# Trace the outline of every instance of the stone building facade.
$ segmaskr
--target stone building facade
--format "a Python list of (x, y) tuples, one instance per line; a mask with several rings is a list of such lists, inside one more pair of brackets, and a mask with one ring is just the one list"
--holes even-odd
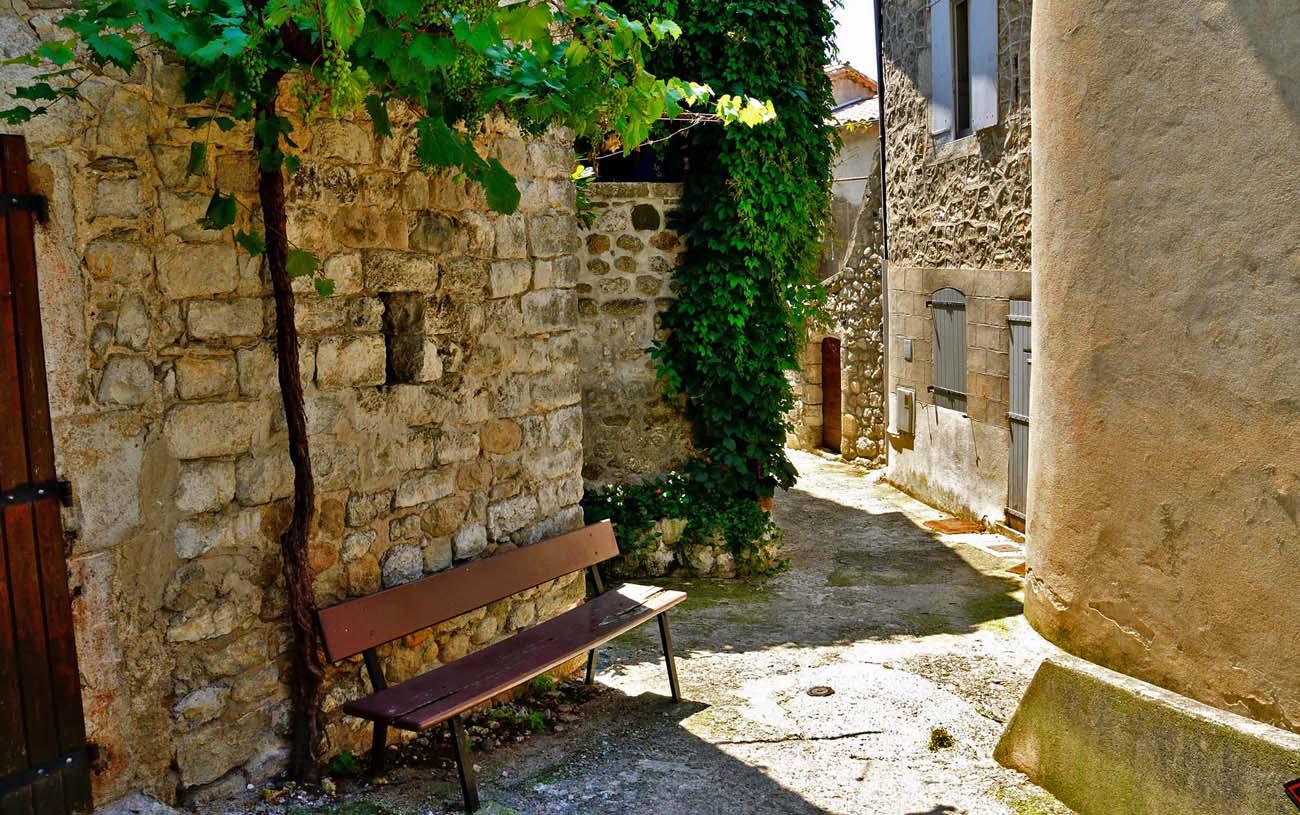
[[(288, 631), (277, 538), (288, 522), (292, 476), (276, 376), (270, 284), (258, 261), (236, 251), (230, 234), (198, 226), (214, 184), (252, 202), (257, 169), (248, 128), (212, 133), (211, 165), (196, 177), (185, 173), (192, 133), (184, 120), (203, 111), (183, 104), (179, 70), (151, 56), (131, 75), (90, 79), (80, 89), (93, 105), (65, 105), (25, 127), (34, 188), (49, 199), (50, 219), (36, 234), (51, 408), (59, 475), (71, 482), (75, 500), (65, 519), (87, 728), (96, 753), (95, 794), (101, 804), (141, 787), (169, 800), (213, 797), (279, 770), (286, 756)], [(358, 122), (319, 120), (295, 133), (304, 160), (289, 189), (290, 240), (322, 257), (337, 294), (325, 301), (305, 289), (298, 299), (303, 378), (318, 497), (309, 558), (319, 602), (325, 605), (420, 577), (470, 559), (573, 529), (582, 523), (582, 422), (576, 299), (578, 235), (567, 133), (530, 141), (503, 123), (489, 124), (479, 143), (519, 177), (524, 200), (515, 216), (490, 215), (480, 190), (422, 173), (411, 160), (412, 140), (397, 111), (398, 136), (381, 140)], [(383, 652), (390, 681), (445, 662), (573, 605), (585, 592), (580, 576), (558, 581), (405, 639)], [(326, 683), (327, 752), (364, 747), (369, 731), (337, 710), (344, 700), (367, 691), (359, 662), (332, 669)], [(0, 39), (4, 58), (28, 51), (65, 11), (4, 3)], [(2, 81), (22, 82), (24, 68), (9, 67)]]
[[(882, 0), (889, 234), (887, 395), (904, 386), (915, 391), (914, 431), (890, 435), (888, 478), (904, 489), (950, 511), (997, 524), (1007, 519), (1011, 434), (1009, 422), (1011, 334), (1007, 320), (1010, 301), (1031, 299), (1030, 252), (1030, 116), (1029, 73), (1030, 0), (986, 0), (965, 5), (971, 13), (971, 59), (985, 55), (983, 79), (994, 69), (997, 82), (974, 83), (985, 96), (970, 98), (965, 122), (950, 108), (954, 89), (960, 91), (948, 53), (935, 56), (932, 31), (939, 30), (945, 48), (956, 8), (947, 0)], [(956, 289), (965, 300), (965, 325), (959, 390), (964, 392), (964, 409), (951, 409), (931, 392), (937, 370), (933, 297), (942, 289)], [(936, 82), (935, 65), (947, 70)]]
[[(836, 106), (833, 113), (841, 143), (833, 168), (831, 219), (821, 261), (820, 276), (827, 292), (826, 318), (809, 329), (798, 369), (789, 375), (796, 402), (789, 417), (788, 447), (801, 450), (826, 449), (871, 466), (884, 465), (887, 455), (885, 432), (887, 420), (883, 384), (883, 305), (880, 262), (882, 206), (879, 179), (879, 117), (875, 83), (848, 66), (836, 66), (827, 70), (832, 79)], [(826, 376), (825, 364), (837, 365), (837, 375)]]
[(583, 231), (577, 283), (580, 378), (584, 405), (583, 428), (583, 475), (591, 489), (661, 475), (684, 464), (689, 454), (690, 427), (679, 411), (666, 401), (648, 350), (662, 335), (660, 316), (676, 298), (672, 276), (684, 244), (668, 221), (682, 192), (681, 184), (604, 182), (589, 185), (587, 192), (595, 219)]

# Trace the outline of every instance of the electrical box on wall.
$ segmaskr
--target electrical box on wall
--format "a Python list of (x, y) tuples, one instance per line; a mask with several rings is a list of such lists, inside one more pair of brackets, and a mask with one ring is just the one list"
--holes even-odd
[(889, 425), (886, 431), (892, 435), (913, 435), (915, 431), (915, 390), (911, 388), (898, 387), (895, 392), (889, 395)]

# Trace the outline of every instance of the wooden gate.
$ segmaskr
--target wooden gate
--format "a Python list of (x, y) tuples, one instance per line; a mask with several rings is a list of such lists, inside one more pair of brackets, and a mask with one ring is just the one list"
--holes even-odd
[(33, 234), (36, 212), (43, 212), (43, 201), (29, 194), (26, 149), (22, 138), (0, 135), (0, 520), (0, 740), (0, 815), (61, 815), (90, 812), (91, 800), (87, 754), (59, 503), (67, 494), (66, 487), (56, 482), (41, 330)]
[(823, 430), (822, 447), (837, 453), (841, 452), (842, 438), (842, 392), (841, 341), (837, 338), (825, 338), (821, 345), (822, 360)]
[(1008, 320), (1011, 334), (1010, 355), (1010, 402), (1008, 415), (1011, 438), (1009, 457), (1008, 490), (1006, 517), (1008, 526), (1023, 532), (1026, 528), (1027, 492), (1030, 434), (1029, 420), (1031, 343), (1031, 323), (1032, 307), (1030, 302), (1012, 300), (1010, 306)]

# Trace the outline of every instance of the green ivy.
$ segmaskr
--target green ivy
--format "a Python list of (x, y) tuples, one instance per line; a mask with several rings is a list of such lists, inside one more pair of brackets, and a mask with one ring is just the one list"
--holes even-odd
[(657, 506), (641, 506), (658, 483), (593, 496), (591, 506), (643, 529), (647, 517), (684, 511), (699, 530), (721, 530), (741, 563), (757, 563), (776, 530), (757, 502), (794, 483), (797, 473), (783, 450), (794, 396), (786, 374), (795, 368), (807, 321), (819, 312), (825, 296), (815, 274), (829, 208), (833, 161), (839, 143), (829, 120), (833, 94), (824, 72), (832, 46), (833, 21), (828, 4), (803, 0), (628, 0), (624, 8), (632, 14), (672, 16), (684, 30), (681, 39), (655, 55), (650, 66), (660, 73), (701, 76), (721, 94), (740, 88), (773, 102), (777, 119), (761, 129), (696, 128), (685, 148), (690, 164), (677, 224), (688, 236), (687, 250), (674, 275), (681, 294), (662, 318), (668, 337), (651, 350), (669, 398), (681, 404), (692, 425), (696, 455), (681, 474), (670, 478), (685, 494), (681, 504), (666, 499)]

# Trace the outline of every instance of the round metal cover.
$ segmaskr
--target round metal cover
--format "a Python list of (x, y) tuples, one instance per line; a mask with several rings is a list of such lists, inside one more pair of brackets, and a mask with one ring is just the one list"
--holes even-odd
[(832, 695), (835, 693), (834, 689), (828, 686), (814, 686), (807, 691), (808, 695), (814, 697), (827, 697)]

